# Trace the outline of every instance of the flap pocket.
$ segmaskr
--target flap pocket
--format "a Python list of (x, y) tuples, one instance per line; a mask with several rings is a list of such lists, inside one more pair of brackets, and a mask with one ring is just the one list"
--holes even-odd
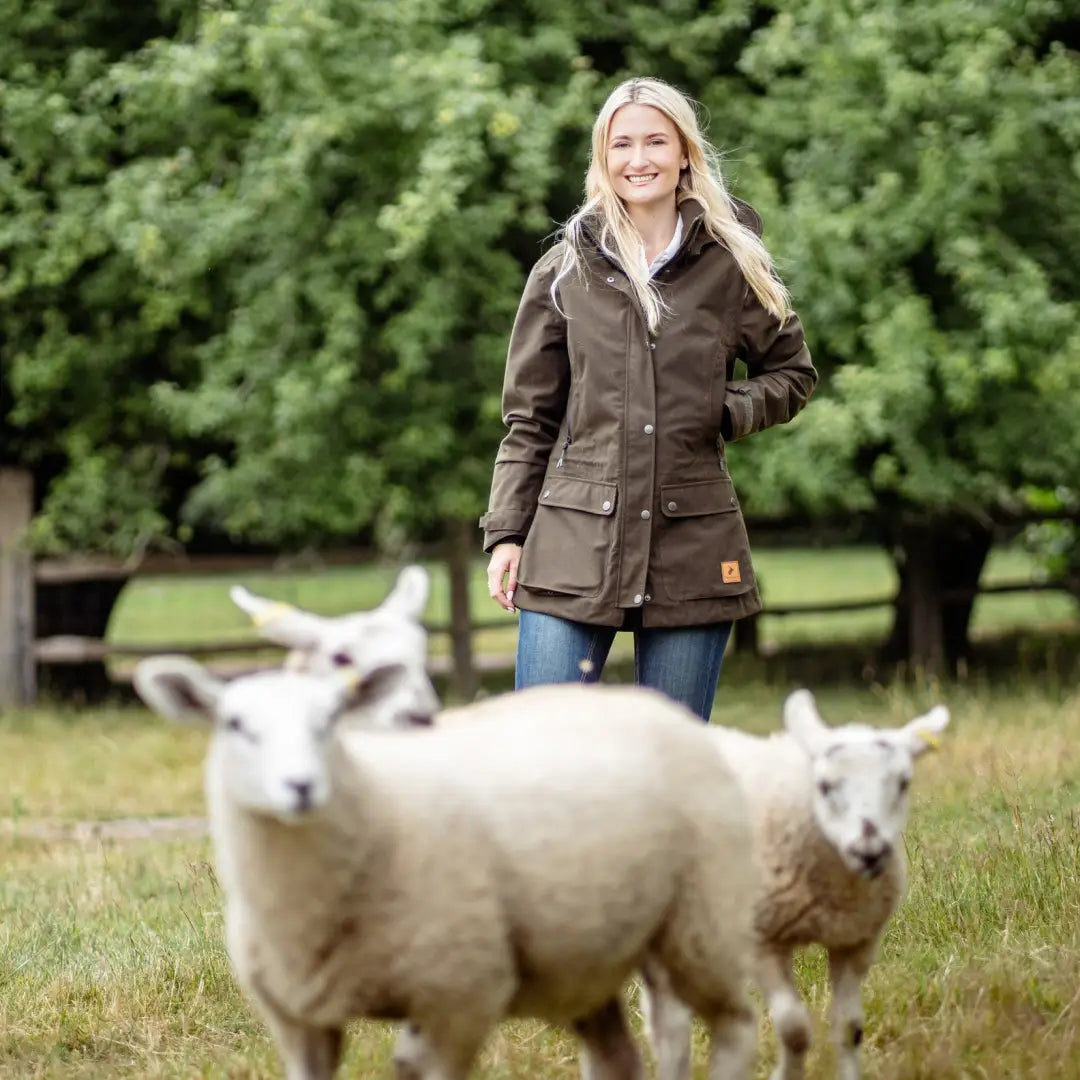
[(555, 477), (547, 476), (537, 503), (542, 506), (552, 506), (583, 511), (600, 515), (608, 516), (614, 513), (617, 489), (616, 484), (571, 477)]
[(728, 477), (682, 484), (661, 485), (661, 510), (665, 516), (673, 518), (718, 514), (738, 510), (738, 502), (733, 484)]

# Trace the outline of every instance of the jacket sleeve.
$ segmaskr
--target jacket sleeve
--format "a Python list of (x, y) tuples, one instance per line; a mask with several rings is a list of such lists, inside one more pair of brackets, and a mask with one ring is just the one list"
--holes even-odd
[(531, 525), (550, 454), (565, 417), (570, 380), (565, 317), (557, 310), (550, 295), (554, 260), (547, 256), (534, 267), (525, 286), (511, 334), (502, 395), (503, 422), (509, 430), (500, 445), (495, 462), (487, 512), (480, 519), (486, 552), (503, 540), (524, 538)]
[(722, 434), (726, 441), (736, 440), (774, 425), (790, 421), (807, 403), (818, 377), (805, 342), (801, 321), (793, 312), (783, 322), (767, 311), (751, 288), (747, 286), (741, 317), (739, 345), (747, 367), (748, 379), (728, 381), (726, 392)]

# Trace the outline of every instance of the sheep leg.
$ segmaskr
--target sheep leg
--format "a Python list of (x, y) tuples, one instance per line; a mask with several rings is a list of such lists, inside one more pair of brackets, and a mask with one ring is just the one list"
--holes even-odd
[(850, 949), (828, 949), (833, 1001), (832, 1032), (837, 1052), (837, 1080), (858, 1080), (860, 1074), (859, 1061), (859, 1048), (863, 1040), (864, 1022), (861, 998), (861, 984), (873, 961), (876, 942)]
[(808, 1010), (799, 995), (794, 984), (790, 949), (763, 950), (758, 959), (758, 983), (764, 995), (778, 1041), (778, 1063), (770, 1080), (804, 1080), (806, 1055), (810, 1045), (812, 1028)]
[(691, 1046), (692, 1012), (674, 993), (667, 972), (656, 961), (648, 961), (643, 965), (640, 1001), (647, 1035), (656, 1062), (656, 1080), (689, 1080), (691, 1073)]
[(394, 1058), (396, 1080), (465, 1080), (482, 1042), (486, 1030), (473, 1034), (467, 1032), (459, 1025), (420, 1024), (410, 1023), (400, 1027), (395, 1041)]
[(612, 998), (598, 1009), (574, 1022), (573, 1027), (582, 1043), (581, 1064), (581, 1080), (643, 1080), (642, 1062), (629, 1028), (621, 1002), (618, 998)]
[(331, 1080), (342, 1056), (343, 1033), (340, 1029), (312, 1027), (298, 1024), (275, 1013), (267, 1012), (266, 1018), (284, 1063), (286, 1080)]

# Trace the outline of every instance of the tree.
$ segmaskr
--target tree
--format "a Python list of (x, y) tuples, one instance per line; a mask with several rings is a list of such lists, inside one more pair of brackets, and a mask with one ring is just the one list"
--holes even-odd
[(965, 651), (971, 600), (948, 595), (976, 585), (996, 524), (1024, 515), (1028, 490), (1076, 485), (1080, 459), (1080, 265), (1075, 163), (1080, 150), (1078, 32), (1075, 4), (950, 1), (931, 6), (910, 0), (812, 0), (784, 4), (741, 57), (740, 67), (762, 92), (751, 118), (752, 170), (763, 203), (777, 206), (778, 246), (824, 376), (822, 389), (788, 440), (770, 447), (747, 445), (745, 469), (755, 476), (749, 509), (792, 503), (813, 515), (868, 513), (897, 561), (902, 594), (892, 640), (898, 654), (939, 671)]

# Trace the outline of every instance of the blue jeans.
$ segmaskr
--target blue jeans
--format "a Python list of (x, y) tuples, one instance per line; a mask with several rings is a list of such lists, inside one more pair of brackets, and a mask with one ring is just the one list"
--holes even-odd
[[(635, 684), (656, 688), (708, 721), (711, 712), (725, 649), (732, 629), (731, 621), (695, 626), (671, 628), (634, 628)], [(618, 628), (584, 624), (541, 613), (520, 610), (515, 677), (515, 689), (544, 684), (570, 682), (593, 683), (599, 679)]]

